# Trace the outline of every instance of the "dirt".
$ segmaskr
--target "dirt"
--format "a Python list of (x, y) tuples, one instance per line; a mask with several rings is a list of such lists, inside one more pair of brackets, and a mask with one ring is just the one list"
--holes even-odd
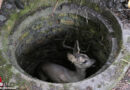
[[(110, 6), (109, 9), (110, 9), (114, 12), (116, 16), (120, 19), (123, 25), (123, 28), (130, 28), (130, 9), (128, 9), (127, 2), (128, 4), (128, 0), (115, 0), (114, 5), (116, 6), (111, 8)], [(130, 90), (130, 68), (129, 68), (124, 77), (116, 86), (116, 87), (112, 89), (114, 90)]]
[(116, 87), (111, 90), (130, 90), (130, 68), (129, 68), (124, 77), (116, 86)]
[(124, 26), (130, 26), (130, 9), (128, 9), (128, 0), (116, 0), (115, 5), (115, 7), (111, 8), (110, 8), (122, 22), (123, 24), (127, 24)]

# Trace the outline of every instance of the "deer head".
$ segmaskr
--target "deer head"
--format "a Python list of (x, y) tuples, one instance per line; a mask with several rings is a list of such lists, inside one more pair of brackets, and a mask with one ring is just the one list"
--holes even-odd
[(95, 61), (94, 60), (89, 58), (86, 54), (80, 53), (79, 43), (77, 39), (75, 45), (73, 49), (73, 54), (69, 53), (67, 54), (68, 60), (72, 62), (74, 64), (75, 64), (76, 67), (81, 68), (87, 68), (93, 65)]

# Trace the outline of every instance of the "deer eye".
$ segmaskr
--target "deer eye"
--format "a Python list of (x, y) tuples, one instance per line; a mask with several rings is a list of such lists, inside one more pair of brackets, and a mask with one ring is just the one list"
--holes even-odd
[(83, 63), (86, 63), (88, 61), (86, 60), (85, 59)]

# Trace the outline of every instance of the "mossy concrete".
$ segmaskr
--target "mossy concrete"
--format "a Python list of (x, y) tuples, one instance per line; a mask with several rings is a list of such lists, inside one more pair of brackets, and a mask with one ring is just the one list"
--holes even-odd
[[(25, 9), (20, 11), (20, 12), (13, 13), (7, 21), (5, 25), (0, 32), (0, 62), (1, 60), (0, 67), (0, 77), (2, 77), (4, 83), (5, 82), (13, 82), (16, 87), (20, 89), (39, 90), (53, 90), (51, 89), (60, 90), (87, 90), (85, 89), (94, 90), (111, 90), (116, 84), (124, 75), (127, 69), (130, 65), (130, 45), (129, 40), (130, 34), (130, 30), (125, 30), (127, 29), (122, 28), (122, 34), (120, 33), (117, 34), (121, 34), (123, 38), (122, 48), (121, 51), (119, 49), (119, 54), (117, 55), (116, 56), (115, 60), (112, 65), (109, 66), (106, 70), (99, 74), (93, 77), (91, 77), (82, 81), (74, 83), (60, 84), (44, 82), (30, 76), (25, 72), (18, 66), (16, 61), (11, 61), (10, 58), (15, 59), (13, 60), (17, 59), (15, 57), (11, 57), (13, 53), (9, 52), (10, 47), (15, 50), (15, 49), (17, 45), (17, 41), (16, 43), (9, 41), (10, 35), (14, 32), (16, 31), (11, 30), (14, 28), (15, 24), (19, 24), (15, 22), (17, 21), (18, 23), (19, 18), (24, 18), (22, 19), (26, 18), (21, 16), (27, 15), (34, 12), (38, 9), (42, 9), (46, 7), (53, 7), (56, 1), (57, 0), (33, 0), (33, 2), (30, 0), (26, 0), (29, 2), (27, 2), (24, 0), (23, 0), (25, 4), (26, 6), (25, 7)], [(106, 13), (97, 5), (99, 4), (91, 3), (87, 4), (89, 0), (82, 0), (82, 2), (81, 2), (77, 0), (59, 0), (59, 3), (70, 2), (68, 3), (74, 2), (78, 4), (80, 3), (81, 7), (83, 4), (84, 6), (86, 5), (94, 10), (99, 13), (105, 15), (104, 13)], [(28, 34), (28, 32), (24, 32), (26, 33), (22, 35), (20, 39), (21, 40), (27, 36)], [(122, 27), (120, 21), (117, 19), (114, 21), (117, 22), (117, 25), (120, 25), (119, 28)], [(67, 23), (65, 21), (60, 21), (65, 24)], [(73, 22), (69, 22), (72, 24), (73, 24)], [(28, 44), (29, 42), (31, 40), (28, 40)], [(115, 17), (113, 15), (113, 14), (111, 16)], [(28, 5), (26, 5), (26, 4), (30, 4)], [(35, 27), (38, 28), (40, 27)], [(20, 32), (19, 35), (20, 37)]]

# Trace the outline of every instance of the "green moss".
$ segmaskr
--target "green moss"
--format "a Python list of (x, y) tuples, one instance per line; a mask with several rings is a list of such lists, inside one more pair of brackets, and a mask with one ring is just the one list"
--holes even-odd
[(61, 32), (62, 30), (63, 29), (59, 28), (58, 27), (57, 32)]
[(128, 54), (123, 58), (127, 61), (130, 62), (130, 54)]
[(27, 81), (23, 79), (19, 73), (15, 75), (16, 80), (17, 84), (17, 86), (21, 87), (22, 86), (27, 82)]
[(40, 29), (42, 26), (42, 24), (37, 24), (39, 25), (36, 25), (32, 27), (34, 31), (35, 30), (40, 30)]
[[(123, 69), (127, 66), (128, 68), (128, 63), (127, 63), (123, 61), (119, 62), (118, 61), (115, 65), (117, 66), (115, 67), (118, 67), (116, 71), (114, 72), (116, 72), (113, 78), (112, 77), (112, 81), (113, 79), (117, 80), (115, 82), (110, 85), (112, 86), (109, 86), (108, 90), (112, 90), (113, 87), (114, 89), (114, 85), (115, 87), (117, 83), (123, 78), (125, 74), (124, 70), (126, 69)], [(130, 65), (130, 64), (129, 63), (129, 65)]]
[(19, 40), (21, 41), (22, 40), (29, 35), (29, 32), (26, 32), (20, 36)]
[(41, 33), (45, 33), (47, 31), (45, 30), (41, 30)]
[[(0, 66), (4, 65), (5, 63), (6, 65), (6, 60), (4, 60), (1, 56), (0, 54)], [(1, 60), (1, 58), (2, 58), (2, 59)]]
[(3, 58), (2, 51), (0, 51), (0, 66), (4, 65), (5, 63), (6, 65), (6, 60)]
[(72, 20), (67, 20), (61, 19), (60, 23), (68, 25), (74, 25), (74, 21)]
[(96, 5), (95, 8), (96, 11), (99, 11), (100, 9), (98, 5)]
[(88, 0), (81, 0), (80, 3), (80, 5), (86, 5), (87, 1)]
[(66, 85), (62, 86), (64, 87), (64, 90), (69, 90), (68, 86)]
[[(10, 20), (8, 20), (3, 28), (3, 29), (8, 31), (9, 32), (10, 32), (14, 25), (16, 20), (17, 20), (22, 16), (26, 14), (31, 11), (31, 12), (34, 11), (39, 7), (43, 6), (45, 3), (44, 1), (46, 1), (49, 3), (48, 0), (46, 0), (42, 1), (44, 0), (34, 0), (36, 1), (32, 1), (34, 2), (30, 4), (31, 5), (25, 6), (25, 8), (18, 13), (17, 12), (12, 14), (12, 16), (11, 14), (9, 19)], [(8, 32), (8, 34), (9, 34), (9, 33)]]
[(5, 37), (2, 41), (3, 49), (2, 47), (2, 52), (5, 52), (6, 53), (8, 48), (7, 44), (8, 46), (8, 39), (6, 38)]
[(49, 88), (51, 89), (48, 90), (56, 89), (56, 86), (52, 85), (54, 84), (49, 84)]
[(103, 11), (101, 10), (99, 5), (95, 3), (89, 2), (91, 1), (84, 0), (80, 0), (82, 1), (80, 5), (85, 5), (89, 7), (90, 8), (91, 8), (96, 11), (100, 13)]
[(34, 39), (33, 38), (30, 38), (26, 39), (26, 44), (32, 43), (30, 42)]
[(2, 78), (3, 82), (9, 82), (12, 77), (13, 72), (11, 71), (12, 65), (10, 64), (6, 64), (8, 65), (1, 66), (0, 69), (0, 75)]
[[(114, 62), (113, 65), (119, 66), (121, 66), (122, 70), (124, 66), (129, 64), (130, 66), (130, 54), (128, 53), (121, 59), (121, 63), (117, 62)], [(119, 65), (119, 64), (120, 64), (121, 65)]]

